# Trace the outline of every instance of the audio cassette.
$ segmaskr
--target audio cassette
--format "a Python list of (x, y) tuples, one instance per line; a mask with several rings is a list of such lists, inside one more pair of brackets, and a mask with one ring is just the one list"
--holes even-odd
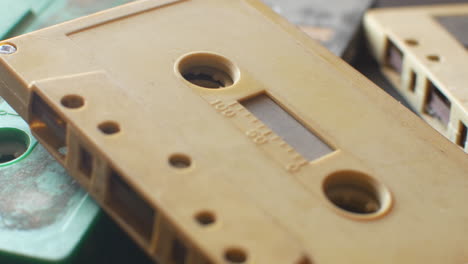
[(0, 55), (0, 93), (28, 123), (34, 134), (42, 144), (148, 254), (160, 263), (284, 263), (299, 264), (322, 263), (465, 263), (468, 259), (468, 248), (466, 199), (468, 195), (466, 156), (463, 152), (391, 98), (352, 68), (261, 2), (253, 0), (143, 0), (53, 27), (4, 41), (0, 45), (10, 53)]
[(468, 113), (468, 90), (466, 86), (468, 79), (465, 70), (468, 66), (468, 30), (468, 4), (452, 4), (447, 5), (386, 9), (377, 9), (370, 12), (366, 15), (365, 24), (367, 36), (374, 56), (377, 60), (383, 73), (407, 100), (413, 109), (427, 122), (437, 130), (466, 151), (468, 151), (467, 137)]

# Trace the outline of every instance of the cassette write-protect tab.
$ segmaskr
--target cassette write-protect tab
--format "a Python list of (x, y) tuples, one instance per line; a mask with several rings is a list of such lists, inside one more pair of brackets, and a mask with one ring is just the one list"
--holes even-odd
[(462, 151), (386, 95), (360, 74), (259, 1), (249, 0), (212, 0), (160, 1), (148, 0), (134, 3), (27, 35), (5, 41), (16, 48), (16, 53), (1, 55), (0, 77), (4, 80), (0, 92), (29, 124), (35, 136), (150, 256), (163, 263), (429, 263), (465, 263), (468, 259), (468, 237), (465, 232), (468, 215), (465, 203), (468, 194), (466, 157)]

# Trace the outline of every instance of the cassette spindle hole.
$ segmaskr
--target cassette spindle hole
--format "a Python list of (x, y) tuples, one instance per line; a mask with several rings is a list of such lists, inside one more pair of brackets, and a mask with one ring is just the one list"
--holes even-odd
[(84, 106), (85, 102), (84, 98), (82, 96), (76, 95), (72, 94), (74, 95), (68, 95), (64, 96), (61, 100), (61, 104), (65, 107), (71, 109), (78, 109)]
[(226, 249), (224, 256), (225, 260), (226, 260), (230, 263), (246, 263), (248, 258), (247, 254), (243, 249), (237, 248), (231, 248), (227, 250)]
[(223, 88), (227, 86), (232, 86), (233, 82), (229, 75), (217, 69), (210, 67), (205, 67), (201, 66), (199, 67), (194, 67), (188, 72), (183, 75), (186, 80), (196, 85), (206, 88), (216, 89), (219, 88)]
[(195, 216), (196, 221), (202, 226), (209, 226), (215, 223), (216, 222), (216, 218), (215, 214), (209, 211), (204, 211), (197, 213)]
[(188, 168), (192, 165), (192, 161), (190, 157), (184, 154), (173, 154), (173, 155), (169, 157), (169, 163), (173, 168), (180, 169), (184, 169)]
[(235, 84), (239, 78), (239, 69), (229, 60), (219, 55), (208, 53), (191, 53), (180, 60), (178, 64), (177, 70), (184, 79), (192, 84), (202, 88), (215, 89), (227, 88)]
[(120, 127), (118, 123), (113, 121), (107, 121), (100, 123), (98, 126), (98, 128), (103, 134), (110, 135), (116, 134), (120, 132)]
[(374, 179), (362, 173), (351, 171), (343, 171), (332, 174), (325, 179), (323, 186), (323, 190), (326, 196), (333, 205), (345, 212), (357, 217), (362, 216), (373, 216), (375, 217), (383, 215), (390, 207), (391, 203), (391, 196), (388, 190), (381, 184)]
[(30, 143), (30, 139), (28, 135), (24, 131), (14, 128), (0, 128), (0, 164), (4, 164), (10, 162), (19, 158), (24, 155), (29, 147)]

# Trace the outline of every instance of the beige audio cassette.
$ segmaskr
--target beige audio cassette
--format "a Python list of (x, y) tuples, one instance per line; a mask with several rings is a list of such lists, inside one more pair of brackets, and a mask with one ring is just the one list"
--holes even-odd
[(373, 54), (380, 64), (384, 74), (407, 100), (417, 113), (432, 126), (452, 141), (468, 152), (467, 134), (468, 118), (468, 76), (466, 72), (468, 65), (468, 4), (459, 4), (383, 9), (376, 9), (366, 14), (365, 25), (367, 35)]
[(162, 263), (182, 264), (231, 263), (305, 264), (336, 263), (395, 263), (456, 264), (468, 262), (468, 213), (465, 202), (468, 197), (468, 169), (465, 154), (337, 57), (259, 1), (251, 0), (142, 0), (80, 19), (5, 41), (0, 50), (0, 92), (27, 122), (42, 144), (149, 255)]

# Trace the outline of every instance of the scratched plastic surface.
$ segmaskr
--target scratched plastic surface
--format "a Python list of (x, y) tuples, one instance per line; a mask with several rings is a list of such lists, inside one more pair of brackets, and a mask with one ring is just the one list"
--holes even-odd
[[(88, 195), (78, 185), (52, 157), (36, 140), (32, 135), (27, 125), (4, 100), (0, 98), (0, 263), (76, 263), (76, 259), (81, 259), (86, 256), (86, 262), (95, 263), (102, 263), (102, 258), (92, 259), (99, 253), (92, 250), (83, 250), (83, 244), (88, 243), (90, 238), (85, 239), (86, 235), (96, 226), (96, 222), (103, 224), (103, 220), (98, 221), (100, 209)], [(88, 0), (53, 0), (12, 0), (7, 3), (8, 9), (0, 10), (0, 38), (14, 36), (81, 16), (89, 14), (130, 1), (126, 0), (102, 0), (98, 1)], [(6, 142), (3, 136), (13, 134), (25, 136), (29, 141), (25, 153), (8, 162), (8, 153), (17, 145)], [(134, 249), (127, 254), (138, 255)], [(117, 260), (113, 263), (123, 263)], [(119, 240), (126, 240), (124, 236)], [(101, 246), (100, 250), (107, 250)]]

